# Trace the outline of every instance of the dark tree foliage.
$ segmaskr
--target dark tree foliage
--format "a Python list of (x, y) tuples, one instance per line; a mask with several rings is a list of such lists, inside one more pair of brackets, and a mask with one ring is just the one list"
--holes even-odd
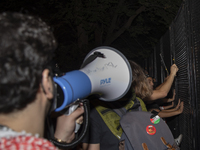
[(56, 54), (55, 60), (63, 71), (78, 69), (87, 53), (97, 46), (107, 45), (108, 46), (113, 46), (119, 50), (129, 59), (137, 60), (147, 58), (152, 51), (155, 45), (161, 37), (168, 29), (169, 26), (175, 17), (178, 10), (183, 0), (39, 0), (35, 1), (27, 0), (22, 0), (18, 1), (14, 0), (0, 0), (0, 8), (1, 12), (6, 11), (14, 11), (36, 15), (37, 15), (50, 24), (53, 28), (54, 32), (59, 44)]

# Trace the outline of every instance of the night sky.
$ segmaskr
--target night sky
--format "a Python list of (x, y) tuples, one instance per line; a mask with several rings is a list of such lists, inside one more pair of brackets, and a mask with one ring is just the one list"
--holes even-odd
[(55, 62), (59, 64), (60, 68), (64, 71), (78, 69), (87, 53), (97, 46), (112, 46), (120, 51), (129, 59), (135, 60), (136, 62), (147, 58), (162, 35), (167, 31), (170, 24), (174, 19), (182, 1), (180, 0), (156, 0), (149, 2), (146, 0), (122, 0), (108, 1), (99, 0), (98, 3), (88, 0), (46, 0), (30, 1), (32, 0), (22, 0), (18, 1), (12, 0), (0, 0), (0, 8), (1, 12), (7, 11), (22, 12), (20, 13), (35, 15), (41, 18), (51, 26), (58, 42), (58, 47), (55, 54)]

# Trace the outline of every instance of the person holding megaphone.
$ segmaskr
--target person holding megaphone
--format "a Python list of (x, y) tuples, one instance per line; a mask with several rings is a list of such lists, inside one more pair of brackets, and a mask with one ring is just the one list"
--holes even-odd
[[(72, 148), (78, 144), (86, 134), (89, 122), (89, 117), (88, 100), (86, 98), (90, 95), (98, 95), (99, 100), (108, 102), (115, 101), (123, 97), (130, 89), (132, 78), (132, 72), (129, 64), (124, 55), (114, 48), (108, 47), (99, 47), (91, 51), (86, 57), (82, 65), (80, 70), (75, 70), (60, 76), (53, 76), (51, 65), (53, 54), (57, 44), (53, 34), (49, 26), (39, 18), (33, 16), (16, 13), (5, 12), (0, 15), (0, 62), (0, 148), (16, 150), (21, 148), (26, 149), (38, 149), (40, 150), (57, 149), (56, 147), (65, 149)], [(45, 141), (44, 137), (49, 139)]]
[[(55, 90), (50, 66), (48, 64), (51, 60), (57, 44), (49, 26), (39, 18), (18, 13), (10, 13), (9, 12), (0, 14), (0, 70), (0, 149), (4, 150), (9, 149), (16, 150), (21, 149), (25, 150), (30, 149), (46, 150), (50, 149), (53, 150), (57, 149), (52, 143), (44, 139), (45, 121), (51, 105), (54, 101), (53, 99)], [(75, 137), (74, 129), (76, 120), (79, 119), (77, 123), (82, 123), (84, 110), (82, 104), (78, 104), (78, 108), (69, 115), (61, 115), (57, 120), (57, 127), (53, 138), (61, 142), (69, 143), (73, 141)]]

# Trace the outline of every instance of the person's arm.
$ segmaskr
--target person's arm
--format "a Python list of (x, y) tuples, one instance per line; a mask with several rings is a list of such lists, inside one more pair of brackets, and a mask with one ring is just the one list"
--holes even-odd
[(85, 150), (100, 150), (100, 144), (89, 144), (88, 147), (88, 149), (82, 149)]
[(174, 76), (175, 77), (178, 70), (178, 68), (174, 63), (171, 67), (171, 72), (168, 78), (164, 83), (159, 89), (153, 90), (153, 94), (148, 98), (145, 98), (145, 100), (155, 100), (166, 97), (169, 91), (174, 80)]
[(82, 150), (100, 150), (100, 145), (102, 135), (103, 137), (102, 126), (101, 121), (103, 121), (98, 113), (95, 108), (91, 108), (90, 114), (90, 118), (89, 129), (87, 134), (82, 141)]
[(164, 98), (163, 101), (164, 103), (173, 102), (175, 99), (175, 94), (176, 96), (175, 90), (174, 88), (173, 93), (173, 94), (172, 98)]
[(158, 112), (158, 116), (162, 117), (160, 118), (165, 118), (170, 117), (181, 114), (183, 112), (184, 104), (185, 103), (181, 102), (180, 107), (179, 109), (173, 111), (169, 110), (164, 110), (166, 111), (161, 110), (161, 111), (157, 109), (153, 109), (150, 111), (154, 111), (153, 110)]
[(166, 109), (166, 106), (164, 107), (165, 109), (162, 110), (166, 112), (174, 111), (178, 110), (181, 104), (180, 98), (176, 107), (171, 109)]
[(173, 94), (172, 98), (170, 98), (166, 101), (168, 102), (172, 102), (176, 99), (175, 98), (176, 93), (174, 88), (173, 93)]
[[(89, 150), (89, 145), (88, 143), (80, 143), (76, 148), (76, 150)], [(97, 146), (95, 147), (93, 148), (99, 150)], [(91, 146), (92, 146), (92, 144), (90, 145)], [(95, 143), (94, 145), (96, 145)], [(99, 145), (99, 144), (98, 143), (98, 145)], [(92, 148), (93, 147), (91, 147), (91, 148)]]
[(174, 111), (166, 111), (168, 112), (164, 111), (160, 111), (158, 114), (161, 118), (165, 118), (170, 117), (181, 114), (183, 112), (184, 104), (185, 103), (181, 102), (181, 105), (179, 109)]
[(83, 121), (83, 117), (82, 115), (84, 112), (83, 104), (81, 103), (80, 102), (80, 107), (79, 107), (73, 112), (69, 115), (62, 115), (57, 118), (57, 123), (55, 132), (54, 136), (55, 138), (66, 142), (67, 143), (73, 142), (72, 141), (75, 137), (75, 128), (76, 122), (81, 124)]
[(164, 80), (164, 82), (155, 88), (155, 90), (159, 90), (165, 83), (169, 77), (168, 75)]
[(174, 102), (172, 102), (171, 105), (164, 106), (160, 106), (161, 111), (162, 110), (166, 110), (170, 108), (174, 107)]
[(175, 93), (176, 95), (175, 90), (174, 88), (173, 93), (173, 97), (171, 98), (166, 98), (162, 99), (163, 103), (167, 103), (171, 102), (171, 105), (163, 106), (160, 107), (161, 110), (166, 110), (170, 108), (174, 107)]

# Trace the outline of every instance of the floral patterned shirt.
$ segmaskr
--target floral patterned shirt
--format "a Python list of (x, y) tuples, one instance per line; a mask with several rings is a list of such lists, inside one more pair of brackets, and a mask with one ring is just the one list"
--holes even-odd
[(32, 134), (27, 133), (24, 131), (20, 132), (16, 132), (4, 126), (0, 126), (0, 150), (58, 150), (52, 143), (45, 139), (41, 138), (36, 134), (35, 136), (30, 135)]

